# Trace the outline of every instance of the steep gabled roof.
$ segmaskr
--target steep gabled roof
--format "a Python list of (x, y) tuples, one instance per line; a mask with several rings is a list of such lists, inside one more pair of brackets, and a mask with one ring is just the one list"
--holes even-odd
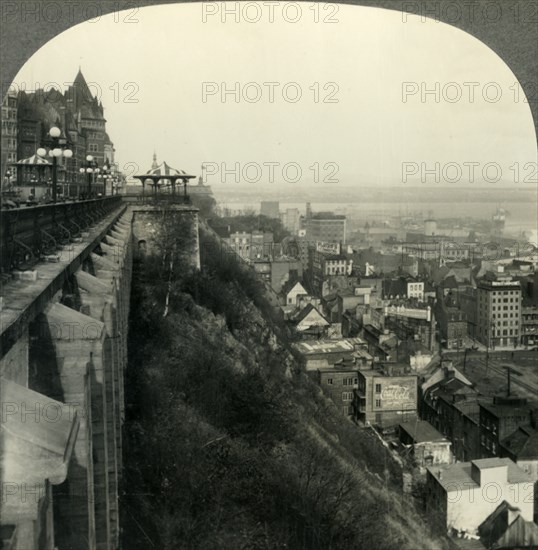
[(521, 515), (517, 515), (519, 516), (511, 523), (503, 534), (494, 544), (494, 548), (527, 548), (530, 550), (538, 547), (538, 525), (531, 521), (525, 521)]
[(431, 397), (437, 397), (445, 400), (451, 402), (454, 400), (453, 395), (473, 395), (477, 393), (475, 390), (463, 381), (454, 377), (454, 378), (442, 380), (431, 389), (430, 394)]
[(297, 291), (301, 294), (308, 295), (308, 293), (304, 288), (300, 281), (296, 281), (287, 291), (287, 295), (288, 294), (293, 291)]
[(327, 326), (331, 324), (328, 320), (313, 304), (309, 303), (300, 311), (294, 319), (297, 325), (299, 324), (311, 314), (314, 313), (319, 320), (321, 324)]
[[(81, 92), (85, 91), (89, 92), (89, 87), (82, 72), (80, 68), (79, 68), (78, 72), (73, 82), (73, 85), (77, 87)], [(90, 98), (90, 95), (86, 96)]]

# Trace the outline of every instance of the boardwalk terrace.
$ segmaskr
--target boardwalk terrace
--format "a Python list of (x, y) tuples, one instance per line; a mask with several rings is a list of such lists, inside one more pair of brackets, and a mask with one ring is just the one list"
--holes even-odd
[[(39, 548), (54, 548), (54, 540), (52, 498), (52, 487), (65, 482), (80, 423), (76, 410), (60, 402), (53, 400), (14, 382), (2, 378), (0, 387), (2, 406), (2, 429), (5, 434), (2, 439), (2, 502), (0, 506), (3, 527), (0, 542), (2, 548), (9, 547), (5, 536), (6, 532), (17, 532), (18, 548), (28, 549)], [(46, 546), (38, 546), (37, 538), (46, 542)], [(3, 525), (11, 525), (7, 530)], [(39, 517), (44, 518), (43, 522), (39, 521)]]
[[(11, 278), (2, 286), (0, 382), (2, 386), (2, 404), (11, 403), (13, 413), (25, 414), (23, 420), (11, 430), (11, 425), (18, 416), (11, 415), (0, 431), (2, 451), (0, 467), (4, 483), (38, 493), (26, 495), (26, 503), (19, 494), (0, 502), (2, 527), (10, 531), (6, 547), (21, 550), (37, 548), (87, 548), (91, 550), (117, 548), (119, 541), (119, 486), (122, 469), (122, 442), (121, 431), (124, 415), (123, 373), (126, 365), (131, 263), (131, 215), (115, 199), (107, 198), (113, 209), (101, 211), (101, 218), (92, 219), (81, 235), (56, 251), (56, 262), (38, 261), (29, 268), (11, 271)], [(24, 210), (28, 213), (49, 208), (44, 206)], [(88, 210), (92, 201), (79, 203)]]
[[(107, 550), (120, 547), (119, 502), (123, 465), (124, 373), (127, 363), (127, 343), (132, 260), (152, 251), (155, 233), (163, 239), (159, 244), (172, 248), (176, 241), (169, 242), (167, 230), (172, 227), (172, 237), (177, 237), (177, 227), (181, 221), (186, 242), (182, 251), (195, 269), (200, 266), (197, 209), (186, 204), (160, 206), (146, 204), (126, 206), (118, 196), (94, 200), (26, 208), (19, 217), (16, 210), (2, 211), (2, 245), (2, 260), (0, 385), (3, 418), (0, 427), (0, 467), (2, 482), (0, 546), (14, 550), (53, 549), (79, 550)], [(49, 231), (51, 243), (45, 256), (40, 237)], [(66, 235), (56, 239), (52, 233), (61, 224)], [(26, 258), (19, 253), (22, 248), (31, 258)]]

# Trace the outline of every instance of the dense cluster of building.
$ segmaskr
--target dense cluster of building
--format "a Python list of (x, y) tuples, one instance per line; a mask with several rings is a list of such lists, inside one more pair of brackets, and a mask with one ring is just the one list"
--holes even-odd
[[(92, 169), (106, 166), (114, 189), (120, 188), (123, 180), (114, 158), (114, 146), (107, 131), (103, 104), (92, 92), (80, 69), (72, 84), (62, 91), (54, 87), (30, 91), (10, 89), (2, 104), (2, 116), (1, 139), (2, 144), (0, 173), (2, 177), (2, 191), (10, 196), (25, 201), (31, 194), (37, 201), (50, 195), (53, 165), (51, 157), (40, 158), (37, 153), (38, 148), (50, 146), (49, 130), (54, 126), (61, 130), (60, 140), (74, 153), (70, 158), (59, 156), (57, 171), (59, 194), (68, 197), (77, 197), (86, 191), (88, 176), (88, 154), (92, 157)], [(105, 185), (98, 171), (92, 171), (92, 184), (95, 192), (105, 192)], [(112, 194), (112, 184), (106, 194)]]
[[(363, 246), (350, 244), (346, 231), (346, 216), (313, 212), (308, 203), (304, 217), (296, 208), (279, 212), (278, 202), (266, 202), (261, 205), (262, 215), (279, 220), (292, 235), (275, 244), (272, 233), (263, 230), (229, 234), (228, 243), (235, 252), (264, 276), (269, 294), (290, 330), (294, 355), (345, 416), (361, 426), (372, 427), (393, 443), (424, 485), (427, 516), (461, 541), (473, 541), (481, 548), (531, 548), (538, 543), (533, 490), (538, 480), (538, 401), (529, 385), (527, 395), (517, 393), (508, 373), (508, 386), (487, 382), (489, 354), (502, 350), (511, 354), (511, 366), (518, 365), (512, 352), (529, 354), (538, 342), (538, 256), (535, 250), (522, 259), (514, 246), (507, 251), (498, 232), (481, 235), (452, 231), (449, 240), (430, 219), (414, 235), (386, 228), (378, 234), (366, 226)], [(485, 363), (486, 373), (466, 371), (467, 354)], [(501, 252), (494, 261), (484, 252), (495, 237)], [(493, 496), (487, 490), (492, 483), (497, 490)], [(284, 266), (275, 278), (276, 266)]]

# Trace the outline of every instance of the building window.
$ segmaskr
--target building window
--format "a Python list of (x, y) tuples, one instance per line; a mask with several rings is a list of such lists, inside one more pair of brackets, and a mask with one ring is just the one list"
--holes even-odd
[(381, 393), (382, 389), (381, 391), (381, 384), (376, 384), (375, 387), (375, 392), (377, 393)]
[(381, 401), (380, 399), (376, 399), (375, 402), (375, 406), (379, 408), (380, 406), (381, 408)]
[(327, 379), (327, 383), (328, 385), (332, 385), (333, 384), (333, 380), (334, 379), (331, 378)]

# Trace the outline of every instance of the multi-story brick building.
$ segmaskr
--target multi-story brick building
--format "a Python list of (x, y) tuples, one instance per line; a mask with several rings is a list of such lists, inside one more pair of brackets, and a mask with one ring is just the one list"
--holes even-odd
[(438, 296), (434, 309), (436, 320), (438, 324), (440, 338), (443, 345), (448, 349), (458, 349), (463, 347), (468, 334), (468, 323), (466, 313), (457, 307), (446, 306), (444, 297)]
[(367, 343), (363, 340), (359, 338), (345, 338), (336, 340), (306, 340), (292, 344), (292, 351), (302, 364), (307, 371), (313, 371), (326, 368), (337, 363), (343, 359), (347, 360), (353, 357), (355, 352), (367, 349)]
[(328, 254), (315, 249), (311, 249), (311, 282), (314, 292), (320, 297), (323, 293), (323, 282), (329, 277), (336, 275), (351, 275), (352, 270), (353, 260), (342, 254)]
[(480, 448), (479, 419), (479, 406), (481, 402), (486, 403), (492, 400), (487, 397), (481, 396), (466, 377), (450, 364), (439, 368), (431, 374), (427, 380), (422, 383), (419, 407), (421, 417), (429, 422), (451, 441), (454, 454), (457, 460), (467, 461), (481, 458)]
[(383, 280), (382, 287), (382, 294), (384, 299), (391, 299), (410, 298), (419, 301), (424, 301), (424, 290), (425, 286), (424, 282), (411, 276), (401, 276), (396, 278), (387, 278)]
[(436, 322), (434, 313), (429, 305), (423, 305), (418, 306), (408, 301), (404, 301), (394, 302), (389, 306), (384, 307), (385, 328), (392, 330), (402, 341), (413, 340), (418, 341), (429, 350), (434, 349), (435, 343), (435, 330)]
[(272, 259), (274, 252), (273, 234), (270, 232), (258, 231), (257, 230), (250, 232), (243, 231), (241, 232), (237, 231), (231, 234), (228, 241), (232, 249), (241, 257), (248, 262), (256, 260), (267, 260)]
[(480, 403), (479, 425), (480, 435), (480, 450), (482, 458), (500, 456), (500, 445), (501, 441), (511, 434), (521, 426), (530, 425), (532, 416), (532, 411), (538, 408), (538, 403), (534, 403), (528, 402), (526, 398), (522, 398), (513, 396), (509, 397), (495, 396), (492, 403)]
[(318, 369), (318, 378), (319, 384), (341, 410), (344, 415), (353, 415), (353, 408), (352, 404), (354, 396), (354, 391), (358, 386), (358, 370), (353, 359), (341, 359), (340, 361), (328, 367)]
[(477, 317), (476, 338), (485, 345), (491, 348), (514, 345), (519, 343), (521, 331), (521, 306), (522, 296), (520, 282), (509, 277), (497, 276), (496, 280), (488, 279), (482, 279), (477, 286)]
[(1, 121), (1, 150), (0, 154), (1, 163), (0, 174), (2, 178), (2, 188), (4, 184), (9, 185), (13, 184), (16, 179), (16, 175), (12, 169), (10, 169), (11, 177), (4, 179), (9, 166), (17, 161), (17, 146), (18, 128), (17, 113), (18, 99), (17, 95), (14, 91), (9, 90), (5, 97), (1, 107), (2, 114)]
[(521, 325), (521, 344), (529, 346), (536, 346), (538, 343), (538, 306), (522, 306)]
[(421, 468), (438, 464), (449, 464), (454, 461), (451, 449), (451, 443), (445, 437), (426, 421), (422, 420), (412, 420), (405, 422), (401, 422), (398, 427), (400, 442), (411, 450), (411, 456), (413, 457), (415, 464)]
[(519, 467), (531, 475), (535, 484), (538, 482), (538, 432), (536, 418), (534, 414), (530, 425), (520, 427), (507, 437), (501, 441), (500, 450), (500, 456), (509, 458), (515, 462)]
[(280, 215), (279, 210), (279, 201), (261, 201), (260, 210), (261, 215), (265, 216), (272, 219), (279, 219)]
[(287, 208), (281, 215), (281, 220), (283, 227), (289, 231), (293, 235), (297, 235), (300, 229), (301, 217), (299, 209), (295, 208)]
[[(513, 509), (517, 509), (524, 521), (533, 522), (534, 494), (532, 478), (508, 458), (489, 458), (448, 465), (438, 465), (428, 468), (426, 487), (426, 507), (428, 516), (434, 525), (443, 533), (456, 531), (477, 537), (479, 528), (505, 500)], [(509, 548), (522, 548), (518, 544)]]
[(353, 405), (355, 418), (361, 422), (375, 425), (383, 429), (393, 427), (417, 416), (417, 375), (410, 373), (409, 365), (403, 365), (386, 363), (379, 368), (375, 368), (358, 371), (358, 387), (354, 393)]
[(309, 241), (317, 241), (331, 243), (346, 243), (346, 215), (338, 215), (331, 212), (321, 212), (311, 214), (305, 221), (306, 231), (306, 236)]
[[(88, 174), (80, 172), (80, 168), (85, 167), (87, 155), (92, 155), (100, 168), (106, 163), (110, 168), (114, 177), (120, 177), (115, 162), (113, 144), (106, 130), (106, 122), (103, 105), (92, 93), (80, 69), (73, 83), (64, 93), (55, 89), (46, 91), (38, 89), (30, 93), (22, 91), (18, 93), (17, 120), (18, 130), (16, 160), (32, 158), (39, 147), (49, 146), (48, 132), (52, 126), (60, 127), (65, 144), (74, 152), (70, 159), (63, 157), (58, 158), (58, 181), (61, 185), (60, 190), (75, 196), (87, 188)], [(28, 186), (32, 179), (37, 179), (39, 185), (47, 185), (49, 177), (39, 165), (32, 169), (18, 170), (18, 183), (22, 186)], [(103, 180), (92, 176), (92, 184), (94, 192), (103, 192)], [(107, 194), (112, 192), (108, 185)]]
[(272, 288), (275, 293), (279, 294), (285, 285), (291, 281), (298, 281), (302, 279), (302, 266), (299, 260), (292, 258), (280, 257), (272, 259), (270, 258), (252, 260), (252, 265), (258, 276)]
[(538, 344), (538, 271), (523, 277), (519, 278), (522, 289), (522, 304), (521, 327), (521, 343), (530, 346), (534, 346)]
[(479, 423), (480, 405), (480, 399), (468, 399), (463, 400), (453, 404), (454, 410), (453, 420), (454, 424), (453, 431), (454, 436), (452, 441), (454, 454), (457, 460), (465, 462), (477, 459), (481, 457), (480, 448)]

